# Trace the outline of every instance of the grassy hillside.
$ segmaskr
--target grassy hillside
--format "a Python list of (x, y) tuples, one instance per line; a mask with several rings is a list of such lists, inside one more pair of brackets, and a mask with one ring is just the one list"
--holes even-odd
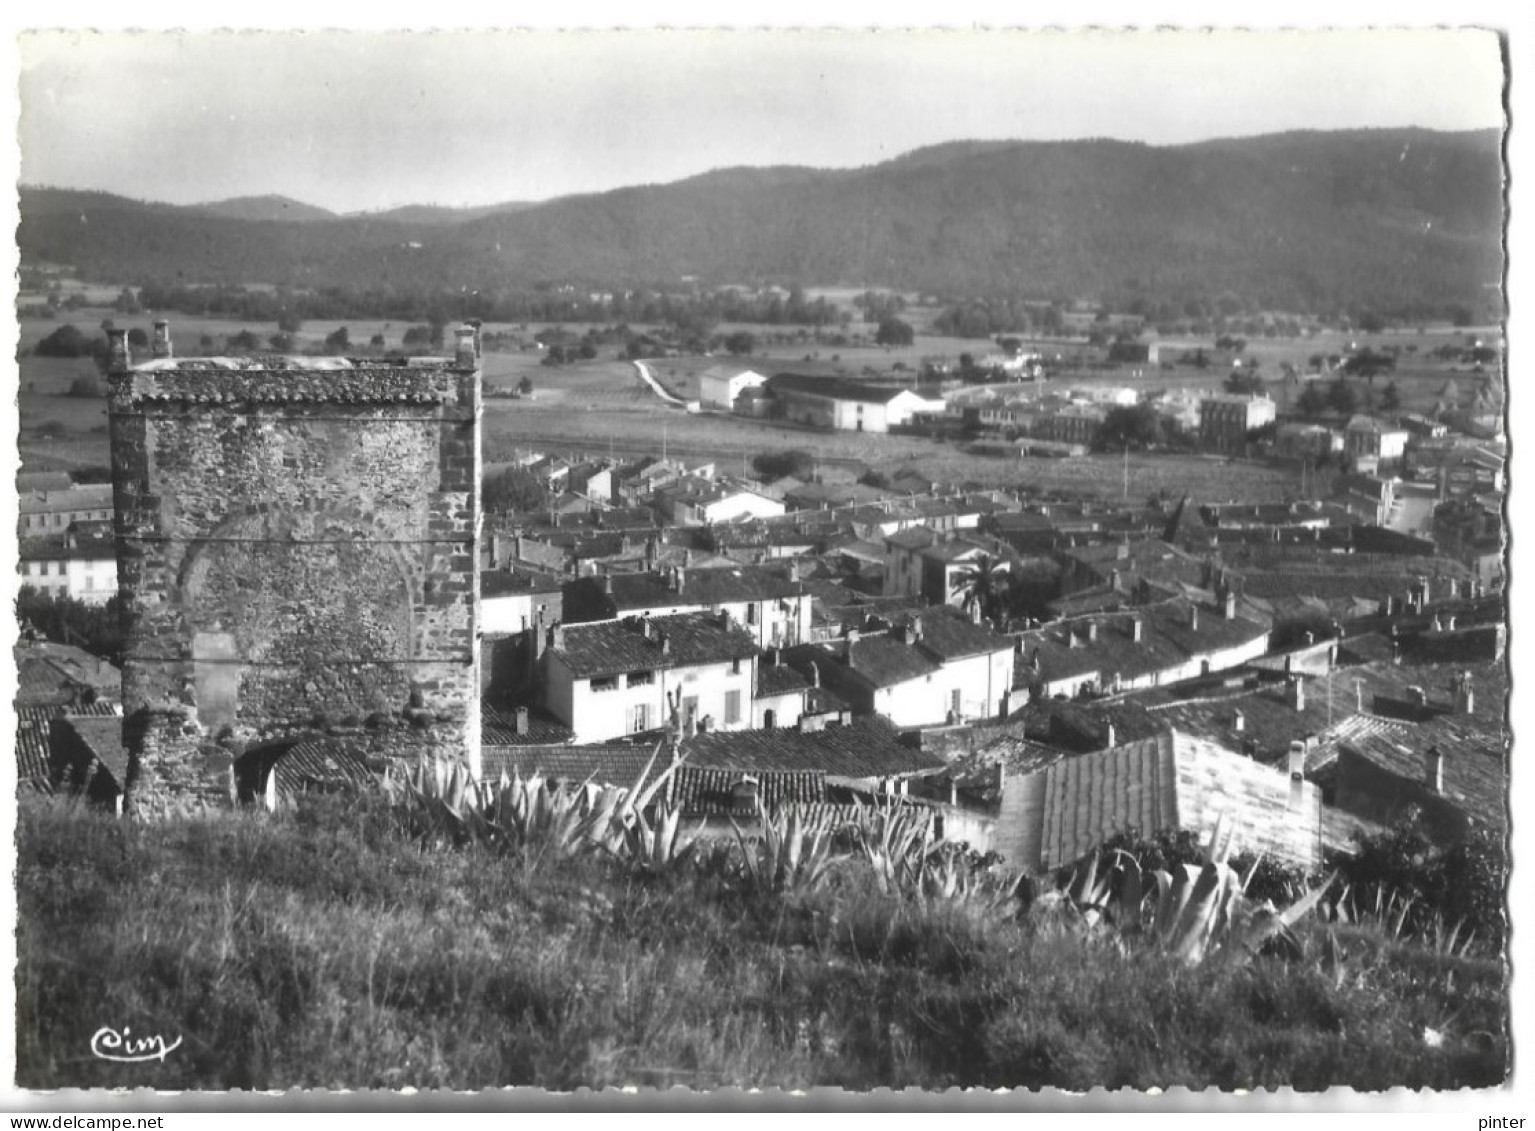
[(69, 264), (90, 279), (172, 279), (355, 286), (517, 287), (548, 279), (637, 285), (694, 276), (703, 280), (867, 285), (964, 294), (991, 292), (1212, 300), (1229, 293), (1268, 308), (1319, 312), (1366, 305), (1388, 310), (1459, 303), (1481, 310), (1496, 298), (1501, 272), (1502, 171), (1497, 133), (1383, 130), (1291, 134), (1162, 148), (1114, 141), (955, 143), (849, 172), (786, 168), (724, 170), (670, 184), (627, 188), (460, 219), (414, 213), (298, 221), (235, 219), (87, 194), (23, 189), (19, 238), (23, 263)]
[[(824, 887), (782, 896), (752, 890), (724, 852), (663, 875), (634, 874), (612, 859), (420, 847), (382, 805), (314, 801), (288, 817), (177, 818), (159, 824), (125, 822), (33, 798), (21, 806), (18, 840), (17, 1084), (22, 1087), (255, 1088), (689, 1086), (1133, 1087), (1490, 1087), (1505, 1078), (1507, 1001), (1502, 964), (1408, 947), (1377, 930), (1338, 927), (1329, 952), (1307, 934), (1296, 954), (1190, 966), (1114, 932), (1084, 932), (1073, 919), (1041, 914), (978, 915), (960, 905), (880, 893), (862, 856), (842, 860)], [(161, 1061), (121, 1066), (88, 1055), (92, 1035), (104, 1025), (183, 1042)]]

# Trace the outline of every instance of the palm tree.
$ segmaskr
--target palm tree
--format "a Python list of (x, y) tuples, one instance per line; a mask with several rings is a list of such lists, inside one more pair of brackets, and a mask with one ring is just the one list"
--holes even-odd
[(988, 553), (981, 553), (961, 570), (952, 580), (952, 593), (962, 594), (961, 609), (968, 614), (978, 610), (983, 618), (995, 623), (1007, 614), (1008, 606), (1010, 568), (1008, 563)]

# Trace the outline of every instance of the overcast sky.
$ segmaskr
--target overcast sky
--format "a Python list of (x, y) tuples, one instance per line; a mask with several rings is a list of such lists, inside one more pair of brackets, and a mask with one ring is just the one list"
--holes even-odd
[(671, 180), (725, 165), (851, 166), (873, 163), (920, 146), (960, 138), (1050, 139), (1101, 136), (1163, 144), (1302, 128), (1413, 126), (1459, 130), (1502, 126), (1502, 67), (1498, 40), (1491, 32), (1439, 30), (1258, 32), (742, 31), (307, 33), (31, 32), (20, 38), (21, 182), (105, 190), (138, 198), (183, 203), (274, 193), (345, 212), (410, 203), (485, 204)]

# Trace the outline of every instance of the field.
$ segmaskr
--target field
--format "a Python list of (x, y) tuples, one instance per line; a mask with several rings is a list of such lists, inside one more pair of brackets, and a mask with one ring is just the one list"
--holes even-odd
[[(1068, 461), (1017, 461), (968, 454), (956, 445), (909, 437), (832, 434), (711, 414), (687, 414), (660, 402), (639, 379), (632, 364), (616, 358), (614, 347), (605, 347), (598, 359), (556, 367), (544, 365), (540, 351), (488, 352), (484, 359), (486, 398), (484, 445), (487, 462), (507, 460), (514, 451), (530, 449), (636, 457), (666, 452), (681, 458), (718, 461), (724, 470), (744, 470), (759, 452), (801, 447), (826, 460), (858, 460), (886, 473), (910, 467), (932, 481), (1141, 500), (1156, 493), (1214, 499), (1281, 500), (1298, 490), (1298, 472), (1284, 466), (1186, 456), (1130, 457), (1128, 494), (1124, 464), (1117, 456)], [(27, 468), (48, 469), (106, 465), (108, 458), (102, 400), (66, 396), (73, 379), (95, 372), (91, 362), (20, 358), (20, 449)], [(682, 357), (657, 360), (651, 366), (656, 379), (685, 399), (697, 399), (697, 375), (707, 367), (735, 360), (767, 369), (776, 361), (836, 359), (854, 372), (906, 378), (927, 357), (985, 353), (989, 341), (921, 336), (908, 348), (819, 345), (807, 337), (748, 358)], [(1478, 378), (1428, 361), (1427, 352), (1444, 341), (1465, 341), (1465, 332), (1436, 327), (1427, 333), (1379, 334), (1370, 344), (1418, 344), (1415, 355), (1405, 355), (1396, 380), (1406, 408), (1427, 409), (1448, 378), (1469, 394)], [(1052, 387), (1112, 385), (1141, 389), (1219, 389), (1225, 372), (1179, 368), (1086, 370), (1063, 375)], [(1310, 354), (1341, 351), (1348, 338), (1326, 333), (1292, 341), (1258, 338), (1247, 347), (1272, 380), (1285, 360), (1302, 368)], [(195, 355), (203, 344), (246, 329), (268, 338), (276, 329), (225, 320), (175, 317), (171, 325), (178, 355)], [(115, 316), (109, 308), (85, 308), (53, 321), (28, 317), (20, 325), (24, 352), (65, 319), (88, 331), (107, 319), (147, 329), (151, 318)], [(396, 351), (406, 324), (354, 320), (346, 325), (353, 343), (365, 343), (377, 333)], [(341, 323), (309, 321), (298, 335), (300, 348), (315, 347)], [(513, 399), (508, 396), (524, 378), (533, 382), (533, 397)], [(1165, 342), (1164, 359), (1202, 343)], [(528, 336), (537, 328), (488, 325), (487, 333), (506, 331)], [(871, 334), (873, 328), (855, 321), (849, 332)]]
[[(917, 1087), (1328, 1089), (1495, 1087), (1507, 1076), (1507, 988), (1500, 961), (1446, 953), (1367, 925), (1301, 931), (1297, 952), (1191, 964), (1127, 936), (1086, 932), (1072, 918), (882, 894), (861, 855), (835, 863), (823, 885), (778, 894), (746, 886), (728, 854), (712, 853), (661, 874), (637, 873), (606, 857), (428, 847), (406, 837), (395, 816), (375, 801), (315, 798), (283, 817), (248, 814), (126, 822), (33, 796), (20, 806), (17, 849), (16, 1082), (22, 1087), (201, 1089), (587, 1087)], [(88, 1055), (102, 1026), (175, 1045), (162, 1059), (119, 1065)]]

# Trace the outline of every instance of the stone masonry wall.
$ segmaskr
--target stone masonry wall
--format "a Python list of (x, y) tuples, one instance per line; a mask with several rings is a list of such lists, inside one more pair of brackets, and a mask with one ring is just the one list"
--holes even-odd
[(128, 606), (124, 671), (125, 742), (130, 754), (129, 803), (139, 809), (161, 796), (225, 797), (232, 763), (245, 747), (291, 735), (367, 727), (385, 752), (407, 756), (424, 749), (477, 763), (479, 746), (476, 541), (478, 521), (479, 377), (472, 352), (451, 362), (353, 363), (333, 370), (217, 359), (162, 362), (114, 371), (110, 404), (120, 583)]

